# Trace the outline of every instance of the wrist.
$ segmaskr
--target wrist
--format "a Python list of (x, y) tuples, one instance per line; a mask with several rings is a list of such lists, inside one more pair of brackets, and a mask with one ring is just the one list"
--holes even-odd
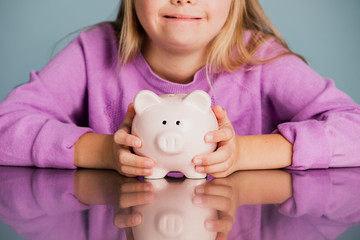
[(92, 133), (86, 133), (78, 139), (74, 146), (74, 165), (78, 167), (86, 168), (107, 169), (113, 169), (114, 156), (113, 151), (113, 136), (111, 135)]

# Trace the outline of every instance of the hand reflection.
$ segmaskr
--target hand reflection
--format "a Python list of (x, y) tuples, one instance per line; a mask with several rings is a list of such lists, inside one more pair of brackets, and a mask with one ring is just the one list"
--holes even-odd
[(237, 203), (236, 193), (237, 191), (231, 181), (230, 177), (227, 178), (215, 179), (210, 182), (200, 186), (196, 187), (195, 192), (195, 196), (193, 199), (193, 203), (198, 206), (214, 209), (218, 211), (218, 215), (217, 218), (207, 219), (205, 223), (205, 226), (209, 231), (218, 232), (216, 239), (217, 240), (227, 239), (227, 234), (232, 228), (234, 221), (234, 217), (236, 213)]
[(155, 198), (152, 183), (142, 182), (135, 178), (128, 178), (121, 175), (114, 171), (87, 170), (83, 169), (76, 172), (74, 179), (75, 195), (81, 202), (90, 205), (95, 204), (99, 205), (112, 204), (114, 207), (114, 225), (119, 228), (133, 227), (142, 223), (142, 214), (132, 211), (132, 208), (139, 205), (151, 203)]
[[(289, 173), (280, 170), (262, 171), (247, 171), (237, 172), (226, 178), (220, 178), (207, 182), (202, 180), (174, 179), (169, 182), (164, 179), (142, 182), (135, 178), (123, 177), (114, 171), (80, 170), (75, 173), (75, 194), (80, 201), (87, 204), (114, 204), (114, 225), (119, 228), (131, 228), (135, 227), (135, 231), (149, 233), (150, 229), (145, 229), (144, 226), (158, 224), (167, 226), (169, 220), (172, 224), (183, 221), (172, 213), (177, 212), (184, 220), (188, 214), (194, 215), (200, 206), (203, 210), (197, 213), (203, 217), (191, 226), (198, 224), (199, 229), (204, 228), (217, 234), (216, 240), (226, 239), (233, 226), (237, 208), (241, 205), (264, 204), (272, 204), (285, 202), (291, 195), (291, 177)], [(128, 239), (133, 239), (133, 231), (127, 230)], [(164, 214), (163, 220), (159, 220), (159, 213)], [(210, 208), (218, 214), (209, 213)], [(193, 216), (185, 221), (195, 220)], [(156, 229), (150, 235), (156, 234)], [(165, 228), (160, 231), (167, 231)], [(170, 210), (170, 214), (165, 213)]]
[(196, 187), (193, 201), (195, 205), (218, 210), (218, 217), (214, 219), (208, 219), (205, 223), (206, 228), (211, 231), (218, 232), (216, 240), (227, 239), (228, 233), (233, 227), (237, 208), (242, 205), (267, 204), (272, 204), (281, 203), (287, 200), (291, 195), (291, 177), (289, 173), (281, 170), (269, 170), (265, 171), (241, 171), (233, 174), (226, 178), (218, 178), (200, 186)]
[(144, 182), (144, 183), (140, 182), (136, 179), (129, 179), (125, 182), (118, 188), (117, 197), (117, 203), (115, 202), (114, 208), (115, 210), (114, 223), (117, 228), (133, 227), (141, 224), (143, 219), (141, 213), (135, 212), (132, 211), (133, 207), (146, 204), (150, 204), (154, 201), (155, 197), (152, 184)]

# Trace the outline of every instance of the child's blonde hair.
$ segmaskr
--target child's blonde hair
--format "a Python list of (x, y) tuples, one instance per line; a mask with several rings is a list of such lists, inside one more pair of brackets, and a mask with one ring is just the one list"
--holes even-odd
[[(206, 62), (207, 68), (214, 72), (227, 71), (231, 72), (239, 68), (245, 64), (264, 63), (283, 55), (289, 54), (293, 54), (297, 55), (290, 50), (285, 41), (267, 17), (258, 1), (259, 0), (232, 0), (231, 6), (228, 18), (222, 29), (209, 45), (208, 53)], [(137, 18), (134, 5), (132, 0), (122, 0), (117, 18), (114, 24), (116, 32), (118, 36), (119, 44), (118, 50), (120, 63), (125, 64), (133, 60), (136, 55), (141, 48), (145, 37), (145, 32)], [(259, 46), (269, 38), (273, 38), (283, 46), (284, 51), (279, 52), (276, 56), (269, 59), (259, 59), (254, 56)], [(244, 37), (247, 30), (251, 30), (251, 36), (248, 42), (244, 44)]]

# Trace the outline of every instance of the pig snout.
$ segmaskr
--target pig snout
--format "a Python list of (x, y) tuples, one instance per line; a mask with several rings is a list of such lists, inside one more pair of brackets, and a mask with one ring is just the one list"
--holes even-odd
[(160, 134), (157, 138), (157, 145), (162, 152), (169, 154), (176, 154), (180, 153), (183, 149), (184, 143), (183, 137), (178, 133), (174, 132), (166, 132), (162, 134)]

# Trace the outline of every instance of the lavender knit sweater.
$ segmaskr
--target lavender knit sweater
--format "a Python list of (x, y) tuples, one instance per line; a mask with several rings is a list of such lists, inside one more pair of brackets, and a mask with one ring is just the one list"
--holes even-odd
[[(74, 144), (80, 136), (87, 132), (113, 134), (119, 127), (125, 115), (128, 104), (132, 102), (134, 96), (139, 90), (148, 89), (160, 94), (171, 93), (186, 93), (198, 89), (204, 90), (212, 96), (213, 103), (226, 108), (237, 135), (251, 135), (278, 132), (294, 144), (293, 163), (289, 168), (296, 169), (360, 166), (360, 107), (345, 94), (337, 89), (332, 81), (321, 77), (295, 56), (284, 56), (266, 64), (243, 68), (231, 73), (212, 74), (211, 78), (213, 82), (213, 91), (211, 91), (206, 79), (205, 68), (201, 69), (196, 73), (192, 82), (188, 84), (175, 84), (160, 78), (152, 72), (144, 57), (139, 53), (133, 62), (119, 68), (117, 62), (117, 45), (115, 36), (110, 24), (103, 24), (83, 32), (41, 70), (31, 72), (29, 82), (13, 90), (0, 105), (0, 165), (30, 166), (64, 168), (73, 168)], [(258, 53), (264, 55), (277, 45), (270, 42), (262, 47)]]

